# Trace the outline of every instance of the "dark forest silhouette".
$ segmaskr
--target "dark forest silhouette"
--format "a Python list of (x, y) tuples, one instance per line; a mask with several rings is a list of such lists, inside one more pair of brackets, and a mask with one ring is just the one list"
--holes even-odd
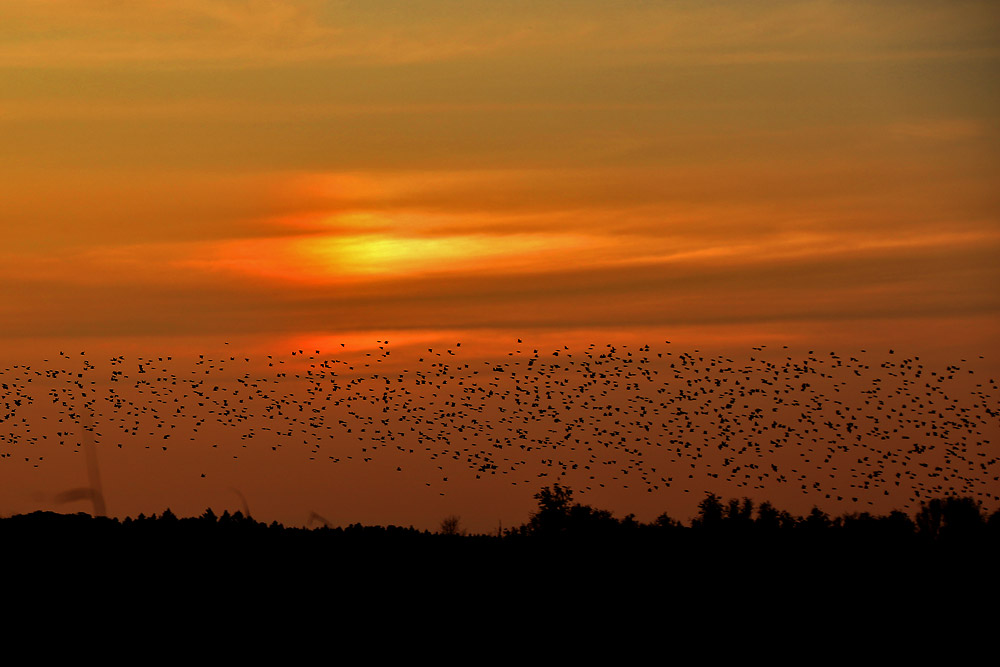
[(970, 597), (997, 590), (992, 578), (1000, 548), (1000, 511), (989, 513), (967, 496), (928, 500), (914, 518), (898, 511), (879, 517), (865, 512), (832, 517), (817, 508), (801, 517), (767, 504), (706, 494), (695, 517), (684, 523), (664, 513), (649, 523), (574, 501), (573, 490), (556, 484), (536, 492), (537, 507), (523, 524), (483, 535), (463, 530), (459, 516), (447, 516), (436, 531), (356, 523), (334, 527), (314, 515), (310, 528), (260, 522), (240, 511), (217, 514), (210, 508), (197, 517), (178, 517), (169, 508), (158, 515), (119, 518), (39, 511), (0, 519), (0, 560), (23, 581), (42, 582), (97, 609), (115, 599), (145, 606), (169, 599), (230, 601), (248, 609), (284, 610), (314, 608), (385, 610), (399, 604), (412, 606), (414, 618), (438, 618), (441, 612), (481, 618), (518, 609), (527, 600), (585, 610), (659, 610), (684, 615), (684, 609), (712, 610), (722, 601), (761, 605), (794, 616), (809, 608), (823, 613), (864, 603), (866, 613), (906, 612), (919, 605), (966, 605)]
[(159, 515), (118, 518), (40, 511), (0, 519), (0, 538), (8, 547), (29, 536), (32, 541), (69, 538), (137, 538), (222, 541), (279, 541), (365, 545), (434, 545), (455, 544), (457, 540), (481, 545), (500, 544), (586, 544), (609, 547), (633, 544), (716, 544), (722, 541), (749, 542), (763, 547), (798, 544), (874, 544), (916, 547), (932, 545), (1000, 545), (1000, 509), (989, 514), (978, 501), (968, 497), (944, 497), (925, 501), (915, 518), (896, 510), (884, 516), (863, 512), (833, 517), (816, 507), (805, 516), (796, 516), (767, 502), (756, 505), (750, 498), (724, 500), (711, 492), (700, 502), (697, 515), (686, 524), (664, 513), (648, 524), (637, 520), (633, 514), (618, 519), (610, 511), (573, 501), (573, 489), (555, 484), (534, 494), (539, 506), (526, 523), (491, 534), (470, 534), (460, 526), (460, 516), (446, 516), (437, 532), (397, 526), (368, 526), (357, 523), (335, 528), (316, 514), (308, 527), (298, 528), (257, 521), (240, 511), (218, 515), (210, 508), (198, 517), (178, 518), (169, 508)]

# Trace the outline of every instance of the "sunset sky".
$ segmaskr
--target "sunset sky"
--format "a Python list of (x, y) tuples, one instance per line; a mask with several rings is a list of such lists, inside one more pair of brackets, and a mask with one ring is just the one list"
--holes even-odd
[(16, 338), (330, 333), (408, 329), (783, 326), (902, 328), (911, 319), (956, 323), (955, 337), (987, 340), (997, 332), (1000, 169), (999, 13), (992, 2), (767, 2), (391, 2), (7, 0), (0, 8), (0, 188), (4, 232), (1, 337)]
[(882, 345), (956, 356), (991, 352), (1000, 336), (1000, 15), (995, 1), (783, 2), (628, 0), (462, 0), (3, 0), (0, 9), (0, 336), (5, 358), (60, 349), (187, 350), (238, 340), (257, 351), (382, 338), (505, 341), (515, 335), (574, 341), (646, 336), (692, 344)]

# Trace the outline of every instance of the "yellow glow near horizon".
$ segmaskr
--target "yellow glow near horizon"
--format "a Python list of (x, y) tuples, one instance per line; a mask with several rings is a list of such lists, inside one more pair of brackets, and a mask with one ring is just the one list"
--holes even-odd
[(587, 245), (586, 237), (571, 235), (539, 234), (508, 235), (500, 237), (482, 234), (435, 236), (422, 237), (387, 234), (363, 234), (357, 235), (301, 239), (296, 244), (296, 251), (302, 255), (312, 269), (331, 275), (372, 276), (398, 276), (503, 267), (509, 269), (536, 267), (545, 255), (578, 249)]
[[(514, 272), (556, 270), (605, 260), (620, 242), (597, 234), (550, 231), (546, 232), (502, 234), (454, 231), (447, 233), (434, 228), (443, 220), (363, 212), (354, 212), (333, 216), (320, 216), (318, 225), (335, 229), (337, 233), (318, 233), (286, 237), (242, 239), (215, 243), (207, 253), (186, 261), (192, 267), (301, 283), (323, 283), (344, 280), (372, 280), (454, 273), (473, 274), (493, 271)], [(307, 223), (292, 221), (288, 224), (316, 228), (315, 221)]]
[[(715, 327), (809, 320), (836, 338), (845, 319), (896, 325), (905, 317), (984, 322), (973, 338), (984, 341), (997, 320), (999, 135), (994, 87), (1000, 14), (990, 2), (916, 3), (906, 11), (862, 2), (686, 3), (515, 3), (516, 9), (480, 0), (458, 3), (347, 3), (322, 0), (186, 0), (126, 3), (113, 12), (97, 0), (6, 0), (0, 4), (0, 60), (5, 67), (0, 116), (5, 141), (0, 161), (4, 230), (1, 334), (7, 338), (57, 336), (195, 335), (208, 331), (291, 335), (349, 326), (368, 331), (408, 323), (451, 330), (491, 326), (591, 328), (614, 324)], [(973, 334), (952, 326), (954, 340)]]

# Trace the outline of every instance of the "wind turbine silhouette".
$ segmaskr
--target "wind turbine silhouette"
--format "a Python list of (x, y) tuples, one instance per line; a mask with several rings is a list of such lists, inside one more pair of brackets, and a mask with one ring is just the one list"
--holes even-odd
[(327, 528), (332, 528), (330, 522), (324, 517), (313, 511), (310, 511), (309, 517), (306, 526), (307, 528), (311, 527), (314, 522), (320, 523)]
[(243, 511), (244, 517), (248, 519), (251, 518), (249, 506), (247, 501), (244, 495), (237, 489), (233, 487), (230, 487), (230, 490), (237, 494), (241, 501), (243, 507)]
[(81, 415), (81, 439), (86, 461), (89, 485), (68, 490), (56, 495), (54, 501), (60, 504), (87, 499), (92, 502), (95, 516), (106, 516), (106, 507), (95, 445), (89, 432), (92, 427), (91, 418)]

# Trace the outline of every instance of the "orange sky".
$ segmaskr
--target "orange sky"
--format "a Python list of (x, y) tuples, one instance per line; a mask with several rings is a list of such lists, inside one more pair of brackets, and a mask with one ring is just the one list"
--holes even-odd
[(645, 336), (746, 347), (767, 341), (812, 345), (904, 345), (946, 356), (986, 353), (1000, 337), (1000, 100), (995, 83), (1000, 59), (1000, 13), (993, 2), (568, 2), (237, 0), (5, 0), (0, 7), (0, 332), (6, 358), (66, 349), (169, 349), (192, 353), (230, 339), (254, 350), (285, 350), (301, 341), (456, 338), (489, 346), (517, 335), (574, 340)]

